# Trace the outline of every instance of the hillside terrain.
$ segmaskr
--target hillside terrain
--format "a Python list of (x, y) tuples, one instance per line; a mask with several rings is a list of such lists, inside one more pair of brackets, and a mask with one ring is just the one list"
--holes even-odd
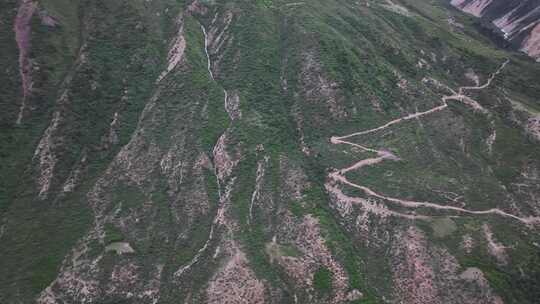
[(4, 0), (0, 4), (0, 184), (0, 303), (85, 304), (251, 303), (534, 304), (540, 299), (540, 67), (540, 5), (538, 1), (459, 0)]

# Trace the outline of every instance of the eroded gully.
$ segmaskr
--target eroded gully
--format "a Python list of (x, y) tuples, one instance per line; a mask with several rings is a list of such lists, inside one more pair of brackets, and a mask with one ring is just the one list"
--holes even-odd
[[(222, 189), (221, 180), (224, 177), (219, 174), (219, 169), (216, 160), (223, 147), (220, 147), (224, 142), (225, 131), (220, 137), (214, 146), (213, 150), (214, 162), (213, 160), (214, 169), (214, 173), (217, 185), (219, 202), (218, 203), (218, 209), (212, 223), (208, 237), (204, 245), (198, 251), (191, 261), (183, 266), (175, 272), (175, 277), (179, 278), (180, 277), (195, 264), (198, 262), (201, 257), (208, 249), (211, 242), (215, 236), (216, 230), (223, 221), (225, 208), (225, 203), (228, 198), (231, 189)], [(207, 60), (207, 68), (210, 79), (215, 82), (216, 81), (212, 70), (212, 64), (209, 52), (209, 37), (206, 28), (201, 24), (200, 26), (204, 36), (204, 49)], [(233, 118), (232, 114), (227, 111), (228, 93), (223, 87), (224, 99), (224, 107), (227, 112), (230, 119), (232, 120)]]

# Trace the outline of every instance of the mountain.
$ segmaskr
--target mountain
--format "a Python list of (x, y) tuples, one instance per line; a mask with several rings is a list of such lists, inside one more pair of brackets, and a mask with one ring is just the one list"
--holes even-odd
[[(413, 303), (537, 303), (540, 293), (540, 64), (523, 53), (500, 47), (478, 27), (478, 20), (456, 9), (446, 0), (293, 0), (3, 0), (0, 5), (0, 107), (0, 303)], [(497, 20), (508, 13), (484, 10), (483, 18)], [(533, 21), (513, 22), (515, 30)]]
[(480, 18), (496, 27), (499, 35), (503, 36), (506, 40), (511, 42), (517, 48), (535, 59), (540, 60), (540, 2), (536, 0), (527, 0), (523, 1), (517, 0), (510, 1), (504, 0), (452, 0), (451, 4), (465, 12)]

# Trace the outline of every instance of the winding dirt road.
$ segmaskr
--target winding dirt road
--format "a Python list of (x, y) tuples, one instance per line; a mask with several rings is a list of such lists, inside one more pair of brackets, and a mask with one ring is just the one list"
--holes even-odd
[[(378, 157), (374, 157), (361, 160), (350, 166), (330, 173), (328, 179), (334, 183), (327, 183), (326, 187), (328, 191), (340, 199), (355, 203), (360, 202), (358, 198), (348, 197), (334, 184), (340, 183), (363, 191), (366, 195), (399, 205), (399, 206), (412, 209), (423, 208), (450, 211), (461, 214), (478, 215), (498, 215), (504, 217), (513, 219), (528, 225), (535, 224), (540, 224), (540, 217), (520, 217), (506, 212), (496, 208), (478, 211), (470, 210), (453, 206), (449, 206), (441, 205), (429, 202), (422, 202), (406, 200), (387, 196), (376, 192), (370, 188), (352, 182), (347, 179), (346, 174), (351, 171), (359, 170), (364, 167), (376, 165), (384, 161), (392, 160), (393, 161), (399, 160), (399, 158), (387, 150), (377, 150), (346, 140), (352, 137), (360, 136), (380, 131), (409, 120), (420, 118), (446, 109), (448, 106), (448, 101), (456, 101), (461, 102), (475, 109), (484, 112), (484, 109), (474, 100), (465, 94), (466, 91), (475, 90), (480, 90), (488, 88), (498, 74), (500, 74), (509, 62), (508, 59), (493, 73), (485, 84), (473, 87), (460, 87), (457, 94), (453, 89), (447, 88), (452, 94), (441, 97), (442, 105), (438, 106), (426, 111), (422, 112), (413, 113), (391, 121), (381, 126), (371, 129), (358, 132), (343, 136), (334, 136), (330, 138), (330, 142), (336, 145), (343, 144), (355, 147), (367, 152), (376, 153)], [(402, 217), (411, 218), (410, 214), (396, 212), (388, 210), (388, 214)]]

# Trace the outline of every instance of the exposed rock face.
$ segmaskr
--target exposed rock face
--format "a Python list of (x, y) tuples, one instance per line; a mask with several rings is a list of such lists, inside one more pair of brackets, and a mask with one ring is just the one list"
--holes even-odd
[(489, 254), (493, 256), (500, 264), (506, 264), (508, 261), (508, 256), (506, 251), (507, 247), (501, 244), (495, 240), (493, 233), (489, 225), (485, 224), (484, 224), (482, 228), (484, 232), (485, 238), (487, 242), (487, 247)]
[(157, 80), (158, 83), (179, 64), (183, 57), (186, 46), (186, 42), (183, 33), (183, 24), (182, 15), (177, 20), (179, 28), (177, 34), (174, 38), (171, 44), (168, 54), (167, 59), (168, 63), (166, 68), (161, 74)]
[(533, 0), (527, 0), (523, 1), (513, 0), (452, 0), (451, 4), (465, 12), (490, 22), (500, 29), (502, 35), (507, 40), (513, 44), (520, 50), (526, 53), (533, 58), (540, 60), (540, 2)]
[(48, 192), (52, 182), (53, 174), (57, 160), (54, 151), (55, 145), (56, 147), (55, 141), (59, 140), (59, 138), (53, 136), (55, 132), (57, 132), (59, 123), (61, 119), (60, 112), (55, 112), (51, 124), (46, 130), (34, 154), (34, 158), (39, 159), (39, 166), (40, 174), (37, 180), (39, 191), (39, 197), (43, 199), (47, 197)]
[(287, 273), (298, 282), (301, 287), (308, 289), (308, 293), (312, 296), (314, 295), (314, 275), (318, 268), (322, 266), (327, 268), (332, 274), (332, 283), (334, 292), (331, 299), (327, 303), (341, 303), (346, 299), (347, 293), (348, 278), (343, 268), (333, 256), (322, 237), (318, 221), (311, 216), (307, 216), (300, 222), (296, 222), (290, 218), (286, 218), (286, 224), (288, 237), (295, 238), (293, 241), (294, 246), (299, 249), (302, 254), (296, 257), (292, 256), (282, 256), (278, 259), (280, 264), (285, 268)]
[(523, 40), (522, 46), (522, 50), (534, 58), (540, 58), (540, 22), (538, 22), (533, 28), (530, 32), (528, 36)]
[(249, 304), (260, 304), (267, 303), (266, 298), (266, 289), (263, 283), (257, 279), (252, 269), (250, 269), (246, 255), (238, 248), (236, 244), (231, 244), (228, 249), (230, 256), (224, 266), (211, 281), (207, 290), (208, 304), (228, 303)]
[(502, 299), (492, 291), (482, 271), (476, 268), (467, 268), (461, 273), (456, 259), (445, 250), (429, 245), (424, 234), (416, 228), (410, 227), (398, 235), (398, 240), (393, 248), (392, 255), (394, 274), (394, 278), (398, 292), (399, 303), (431, 304), (440, 303), (476, 303), (503, 304)]
[(540, 115), (528, 119), (526, 130), (532, 137), (538, 141), (540, 141)]
[(403, 263), (398, 264), (397, 267), (393, 267), (395, 270), (394, 279), (397, 285), (399, 297), (402, 297), (403, 302), (408, 303), (441, 303), (437, 287), (434, 283), (435, 273), (433, 269), (430, 265), (430, 258), (427, 250), (424, 236), (417, 230), (413, 228), (409, 228), (400, 238), (403, 243), (396, 248), (395, 256), (403, 258)]
[(479, 0), (475, 1), (459, 0), (452, 0), (451, 3), (453, 5), (460, 8), (464, 11), (477, 17), (481, 17), (483, 12), (486, 8), (488, 6), (494, 1), (492, 0)]
[(217, 170), (217, 174), (218, 178), (222, 181), (226, 179), (232, 172), (233, 168), (237, 165), (238, 161), (237, 156), (236, 159), (227, 152), (227, 136), (225, 132), (219, 139), (214, 148), (213, 155), (214, 153), (214, 160), (215, 166)]

